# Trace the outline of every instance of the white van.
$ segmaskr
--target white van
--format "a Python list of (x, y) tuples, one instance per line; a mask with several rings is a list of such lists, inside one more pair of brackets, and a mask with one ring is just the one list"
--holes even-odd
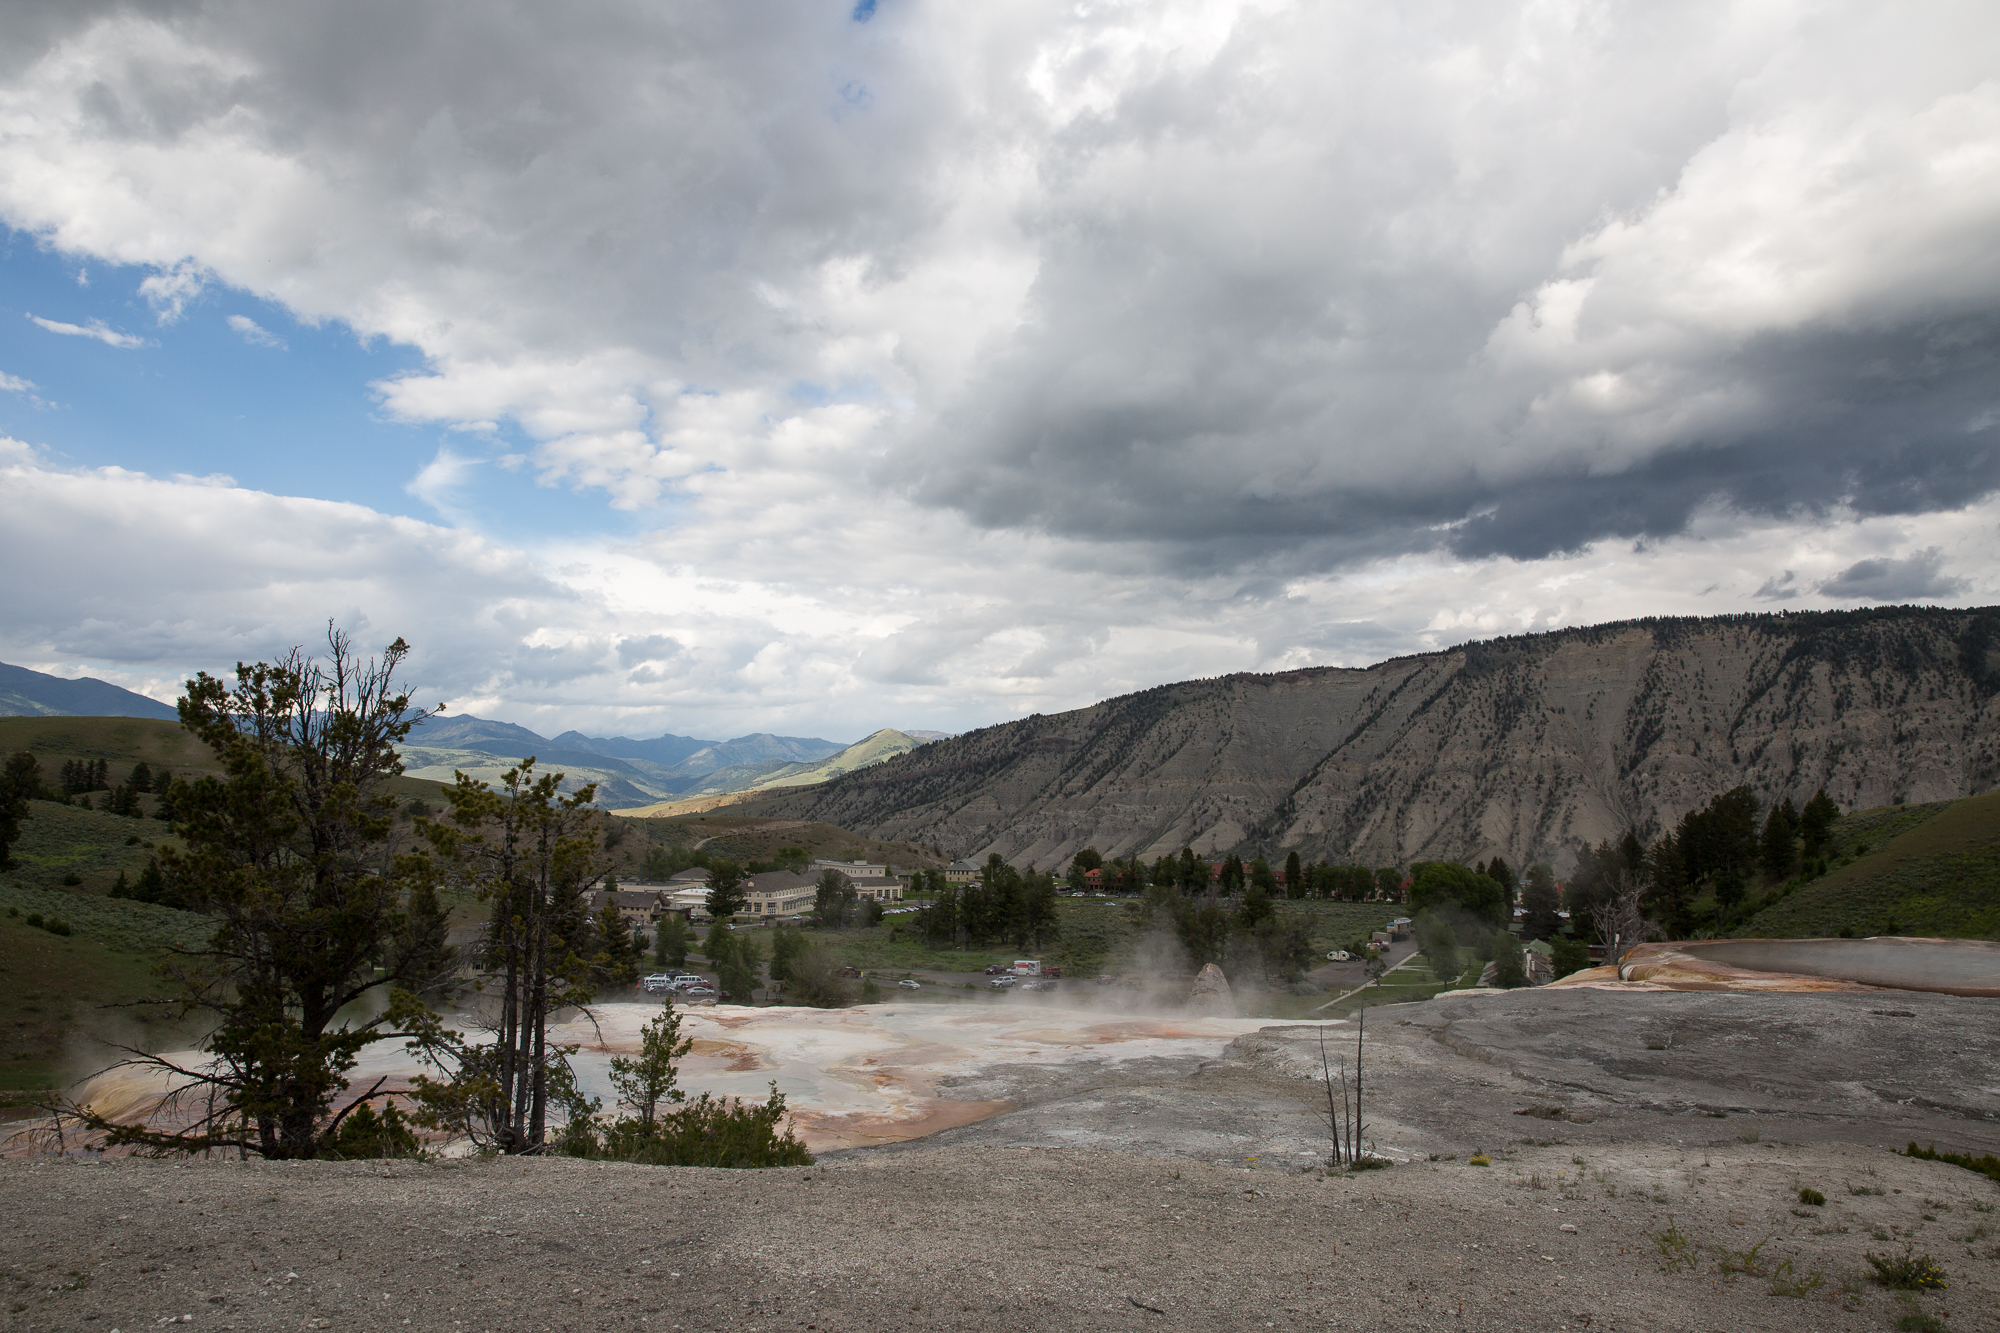
[(1039, 977), (1042, 972), (1042, 963), (1038, 960), (1015, 960), (1012, 966), (1013, 973), (1018, 977)]

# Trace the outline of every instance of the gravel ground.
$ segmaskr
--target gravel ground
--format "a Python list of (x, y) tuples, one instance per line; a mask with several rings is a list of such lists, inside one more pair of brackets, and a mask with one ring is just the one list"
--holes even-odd
[[(196, 1328), (795, 1330), (967, 1328), (1103, 1329), (1880, 1330), (1918, 1309), (1956, 1330), (2000, 1329), (2000, 1187), (1969, 1171), (1887, 1152), (1908, 1137), (1990, 1152), (2000, 1131), (1990, 1004), (1937, 997), (1645, 995), (1536, 995), (1472, 998), (1378, 1010), (1368, 1024), (1377, 1145), (1403, 1160), (1387, 1170), (1331, 1175), (1301, 1167), (1317, 1143), (1301, 1070), (1318, 1062), (1316, 1031), (1288, 1026), (1240, 1039), (1214, 1059), (982, 1076), (1025, 1108), (913, 1144), (832, 1154), (811, 1168), (749, 1173), (544, 1161), (287, 1164), (40, 1159), (0, 1163), (6, 1327), (125, 1332), (180, 1322)], [(1901, 1255), (1907, 1245), (1936, 1259), (1950, 1287), (1902, 1296), (1869, 1281), (1866, 1254)], [(1805, 1187), (1825, 1194), (1823, 1207), (1799, 1204)]]

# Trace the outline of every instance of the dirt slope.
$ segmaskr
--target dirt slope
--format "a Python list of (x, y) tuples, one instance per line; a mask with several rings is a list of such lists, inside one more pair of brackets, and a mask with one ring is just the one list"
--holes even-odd
[(2000, 612), (1901, 607), (1862, 612), (1640, 621), (1499, 640), (1357, 670), (1324, 669), (1187, 682), (969, 733), (820, 787), (752, 803), (744, 811), (823, 820), (871, 833), (1052, 867), (1086, 844), (1110, 854), (1297, 848), (1304, 856), (1384, 865), (1428, 857), (1566, 861), (1576, 843), (1659, 829), (1719, 792), (1746, 781), (1763, 797), (1804, 799), (1822, 784), (1844, 808), (1957, 799), (2000, 782)]

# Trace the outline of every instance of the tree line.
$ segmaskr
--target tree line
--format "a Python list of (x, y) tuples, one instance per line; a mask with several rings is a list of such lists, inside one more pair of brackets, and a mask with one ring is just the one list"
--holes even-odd
[(1149, 866), (1139, 857), (1106, 859), (1093, 847), (1086, 847), (1074, 855), (1063, 882), (1072, 892), (1086, 888), (1090, 871), (1097, 871), (1104, 891), (1135, 896), (1154, 886), (1177, 889), (1186, 894), (1207, 891), (1213, 884), (1224, 896), (1237, 897), (1252, 883), (1270, 897), (1352, 901), (1393, 900), (1399, 895), (1405, 871), (1393, 866), (1373, 868), (1361, 865), (1329, 864), (1325, 859), (1307, 866), (1295, 850), (1286, 857), (1283, 880), (1262, 855), (1245, 862), (1232, 851), (1215, 867), (1187, 846), (1176, 856), (1163, 854)]

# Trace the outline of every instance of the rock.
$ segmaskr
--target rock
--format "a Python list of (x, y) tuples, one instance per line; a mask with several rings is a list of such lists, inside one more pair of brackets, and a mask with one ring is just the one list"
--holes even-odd
[(1195, 980), (1186, 1004), (1187, 1013), (1208, 1016), (1235, 1016), (1235, 1007), (1228, 982), (1224, 973), (1215, 963), (1208, 963), (1202, 968)]

